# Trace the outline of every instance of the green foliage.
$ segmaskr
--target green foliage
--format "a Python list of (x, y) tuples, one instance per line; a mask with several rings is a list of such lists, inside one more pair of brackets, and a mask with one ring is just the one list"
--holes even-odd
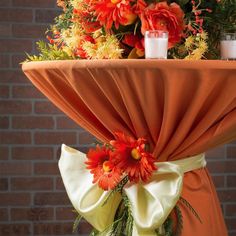
[(99, 232), (94, 229), (91, 233), (90, 235), (93, 236), (120, 236), (124, 235), (128, 236), (132, 236), (133, 226), (133, 217), (132, 215), (130, 202), (127, 196), (123, 193), (122, 194), (122, 199), (117, 209), (114, 219), (113, 223), (107, 227), (104, 231), (100, 232)]
[(188, 201), (184, 198), (182, 197), (180, 197), (180, 200), (191, 212), (199, 221), (201, 224), (202, 222), (202, 221), (198, 214)]
[(76, 232), (76, 230), (78, 227), (82, 218), (82, 216), (78, 214), (78, 215), (75, 220), (73, 226), (73, 232)]
[(183, 227), (183, 218), (180, 208), (176, 205), (174, 209), (175, 209), (176, 214), (177, 218), (177, 225), (175, 235), (176, 236), (182, 235), (181, 234)]
[(31, 55), (27, 54), (27, 58), (25, 62), (34, 61), (54, 60), (64, 60), (73, 59), (73, 57), (68, 55), (66, 52), (59, 48), (54, 44), (55, 45), (52, 45), (43, 41), (36, 42), (38, 51), (40, 52), (38, 56), (36, 55)]
[(116, 193), (118, 193), (116, 192), (122, 193), (123, 188), (128, 181), (128, 176), (125, 176), (113, 190), (111, 190), (104, 202), (102, 206), (103, 206), (107, 203), (110, 198), (111, 197)]
[(57, 30), (66, 29), (68, 28), (73, 24), (71, 20), (73, 11), (73, 6), (69, 3), (71, 2), (67, 1), (67, 6), (65, 12), (59, 16), (55, 18), (55, 24), (54, 26)]

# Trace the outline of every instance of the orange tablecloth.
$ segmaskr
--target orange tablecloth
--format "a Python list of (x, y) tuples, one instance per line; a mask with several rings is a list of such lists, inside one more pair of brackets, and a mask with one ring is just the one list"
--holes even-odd
[[(102, 141), (112, 140), (114, 131), (122, 131), (136, 138), (145, 136), (149, 141), (154, 155), (158, 161), (170, 161), (195, 155), (204, 152), (208, 149), (236, 139), (236, 63), (232, 61), (191, 61), (169, 60), (99, 60), (95, 61), (82, 60), (76, 61), (31, 62), (23, 65), (24, 72), (36, 87), (67, 115)], [(181, 206), (183, 214), (183, 236), (225, 236), (227, 233), (214, 186), (206, 168), (186, 173), (184, 179), (183, 197), (189, 201), (201, 217), (203, 224), (201, 224), (185, 206)]]

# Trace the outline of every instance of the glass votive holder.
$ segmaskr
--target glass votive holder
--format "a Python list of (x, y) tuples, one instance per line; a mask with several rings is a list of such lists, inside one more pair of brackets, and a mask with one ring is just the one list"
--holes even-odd
[(145, 31), (145, 58), (150, 59), (167, 59), (168, 43), (168, 33), (167, 31), (155, 30)]
[(227, 33), (225, 32), (221, 34), (220, 49), (221, 59), (226, 60), (236, 60), (236, 32), (234, 33)]

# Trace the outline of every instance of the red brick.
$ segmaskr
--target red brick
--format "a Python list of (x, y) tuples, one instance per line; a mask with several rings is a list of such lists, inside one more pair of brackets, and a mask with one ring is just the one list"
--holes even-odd
[(0, 144), (31, 144), (31, 133), (29, 132), (22, 132), (24, 131), (19, 132), (3, 131), (1, 131), (0, 134)]
[(56, 208), (56, 220), (69, 220), (74, 221), (77, 215), (77, 214), (78, 213), (74, 212), (74, 208), (70, 207), (59, 207), (61, 208)]
[(47, 145), (54, 144), (60, 144), (64, 143), (69, 144), (75, 144), (76, 142), (76, 133), (74, 132), (35, 132), (34, 138), (35, 142), (35, 144), (49, 144)]
[(1, 37), (10, 37), (12, 34), (11, 25), (9, 24), (0, 23), (0, 33)]
[(19, 39), (0, 39), (0, 53), (3, 52), (3, 53), (7, 52), (8, 53), (12, 53), (26, 51), (30, 53), (32, 50), (32, 42), (31, 40)]
[[(65, 223), (57, 222), (59, 223), (46, 223), (34, 224), (34, 233), (33, 235), (53, 235), (53, 236), (58, 235), (72, 235), (72, 232), (73, 222), (69, 222)], [(85, 231), (81, 233), (89, 233), (89, 231)]]
[(227, 158), (236, 158), (236, 146), (227, 146)]
[(14, 193), (10, 192), (12, 193), (0, 193), (0, 197), (1, 201), (0, 202), (0, 206), (26, 206), (30, 205), (30, 193)]
[(53, 180), (52, 178), (44, 177), (39, 178), (37, 177), (18, 178), (20, 177), (16, 178), (11, 178), (11, 188), (14, 192), (14, 190), (19, 190), (23, 191), (28, 190), (41, 190), (39, 191), (46, 190), (52, 190), (53, 188)]
[(0, 129), (8, 129), (9, 127), (9, 118), (7, 117), (0, 117)]
[(1, 76), (0, 80), (2, 84), (3, 83), (10, 85), (8, 84), (16, 83), (27, 84), (31, 84), (31, 83), (23, 73), (21, 70), (17, 70), (11, 71), (5, 70), (7, 71), (1, 71)]
[(81, 132), (83, 133), (79, 133), (79, 144), (92, 144), (90, 145), (94, 144), (96, 140), (95, 141), (94, 135), (93, 137), (90, 133), (86, 132)]
[(22, 86), (23, 85), (19, 86), (13, 86), (12, 90), (12, 94), (13, 98), (26, 98), (30, 99), (35, 98), (45, 98), (43, 94), (42, 96), (42, 92), (41, 94), (36, 88), (31, 86), (32, 85), (26, 86)]
[(0, 208), (0, 222), (7, 221), (8, 219), (8, 209), (4, 208)]
[(41, 10), (36, 10), (35, 15), (35, 21), (38, 23), (51, 23), (53, 22), (55, 17), (57, 17), (60, 13), (60, 11), (54, 10), (48, 10), (42, 9), (44, 10), (39, 9)]
[(9, 148), (8, 147), (0, 146), (0, 160), (7, 160), (9, 157)]
[[(10, 60), (9, 55), (0, 55), (0, 68), (8, 68), (10, 65)], [(0, 36), (1, 34), (1, 24), (0, 26)]]
[(227, 204), (226, 207), (226, 216), (236, 217), (236, 204), (235, 203), (233, 204)]
[(207, 158), (216, 159), (224, 159), (225, 157), (226, 152), (225, 150), (225, 146), (221, 146), (210, 150), (206, 152), (206, 156)]
[(0, 171), (1, 175), (7, 175), (11, 176), (18, 175), (27, 175), (31, 174), (31, 165), (30, 163), (14, 162), (4, 162), (0, 163)]
[(59, 175), (60, 173), (59, 174), (58, 164), (57, 162), (53, 163), (50, 163), (47, 162), (43, 163), (35, 163), (34, 166), (34, 174), (39, 175)]
[(27, 57), (26, 54), (13, 54), (11, 57), (12, 64), (12, 68), (20, 68), (21, 70), (21, 63), (25, 61)]
[(13, 147), (12, 150), (12, 158), (16, 160), (52, 160), (53, 158), (53, 148), (49, 147), (39, 147), (33, 146), (35, 147)]
[(211, 162), (209, 161), (207, 165), (207, 166), (211, 173), (232, 173), (236, 172), (236, 161), (217, 161)]
[(67, 117), (57, 117), (56, 120), (56, 125), (57, 129), (78, 129), (80, 128), (78, 124), (77, 124), (73, 121)]
[(7, 8), (3, 9), (4, 8), (0, 9), (0, 21), (3, 22), (28, 22), (26, 23), (32, 22), (33, 18), (33, 13), (31, 9), (19, 9)]
[(227, 187), (236, 187), (236, 175), (228, 175), (227, 178)]
[(65, 188), (61, 177), (60, 177), (56, 179), (56, 190), (61, 190), (65, 191)]
[(212, 176), (213, 181), (216, 188), (221, 188), (225, 187), (225, 178), (222, 174), (222, 176)]
[(32, 235), (31, 232), (30, 228), (30, 224), (0, 224), (0, 235), (5, 236), (17, 236), (15, 235), (23, 236)]
[(235, 201), (236, 197), (236, 190), (232, 189), (233, 190), (227, 189), (225, 190), (219, 190), (217, 191), (219, 198), (221, 202), (221, 203), (226, 202), (230, 202)]
[(7, 191), (8, 189), (8, 179), (6, 178), (0, 178), (0, 191)]
[(4, 100), (0, 101), (0, 114), (27, 114), (31, 113), (32, 109), (32, 106), (31, 101), (19, 101), (7, 100), (3, 101)]
[(226, 225), (228, 230), (236, 230), (236, 218), (227, 218), (226, 220), (225, 218)]
[(39, 25), (31, 24), (33, 25), (25, 24), (14, 24), (12, 27), (12, 33), (13, 37), (26, 38), (35, 38), (33, 39), (44, 38), (45, 36), (45, 31), (47, 30), (48, 26), (46, 25)]
[(54, 126), (54, 121), (52, 117), (48, 117), (30, 116), (26, 116), (28, 117), (22, 116), (12, 117), (12, 127), (15, 129), (52, 129)]
[(61, 110), (60, 112), (59, 109), (54, 105), (50, 102), (46, 101), (42, 101), (44, 102), (35, 102), (35, 106), (34, 107), (35, 113), (40, 114), (61, 114)]
[(11, 6), (11, 2), (8, 0), (1, 0), (0, 3), (0, 7), (6, 7)]
[(236, 236), (236, 232), (229, 232), (228, 236)]
[(8, 98), (9, 96), (9, 86), (4, 85), (0, 85), (0, 98)]
[(11, 220), (16, 221), (40, 221), (53, 220), (53, 208), (39, 208), (35, 207), (33, 208), (12, 208), (11, 211)]
[(56, 5), (56, 1), (54, 0), (32, 0), (34, 1), (30, 0), (12, 0), (12, 5), (16, 7), (30, 7), (43, 8), (47, 8), (54, 7)]
[(87, 222), (82, 220), (79, 225), (78, 230), (79, 235), (82, 234), (89, 234), (87, 233), (91, 232), (92, 228), (90, 224), (89, 226), (89, 222), (88, 224)]
[(68, 198), (66, 193), (64, 192), (61, 193), (57, 192), (45, 192), (43, 193), (35, 193), (34, 200), (34, 204), (37, 205), (54, 205), (52, 206), (61, 205), (71, 205), (71, 204)]

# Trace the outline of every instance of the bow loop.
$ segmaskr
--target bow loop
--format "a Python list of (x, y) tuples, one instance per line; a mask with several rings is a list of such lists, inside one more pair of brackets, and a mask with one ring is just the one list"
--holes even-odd
[(182, 188), (183, 178), (183, 174), (181, 170), (178, 165), (167, 162), (158, 163), (158, 171), (154, 172), (154, 173), (151, 179), (148, 183), (137, 184), (129, 186), (125, 186), (124, 190), (130, 201), (132, 208), (131, 210), (133, 215), (135, 227), (139, 235), (151, 235), (150, 232), (154, 231), (162, 225), (176, 204), (181, 194)]

